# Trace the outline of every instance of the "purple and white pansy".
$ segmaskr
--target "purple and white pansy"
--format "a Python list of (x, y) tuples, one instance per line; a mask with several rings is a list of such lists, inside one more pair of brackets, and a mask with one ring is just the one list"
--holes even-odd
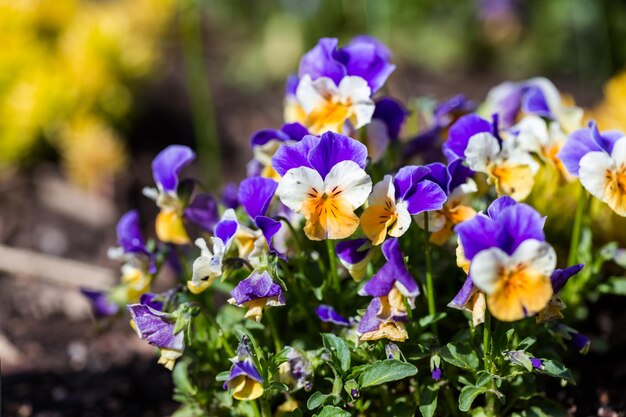
[(244, 317), (260, 322), (262, 318), (264, 309), (270, 307), (283, 306), (285, 302), (283, 291), (279, 284), (275, 283), (267, 271), (253, 271), (250, 276), (240, 282), (230, 293), (232, 297), (228, 302), (248, 309)]

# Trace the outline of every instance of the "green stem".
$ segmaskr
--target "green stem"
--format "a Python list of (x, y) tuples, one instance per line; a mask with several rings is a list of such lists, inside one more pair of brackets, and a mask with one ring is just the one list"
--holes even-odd
[(262, 417), (261, 414), (259, 407), (256, 400), (254, 401), (250, 401), (251, 409), (252, 407), (254, 417)]
[(272, 312), (268, 310), (268, 311), (265, 312), (265, 316), (267, 317), (268, 325), (273, 340), (276, 352), (277, 353), (281, 351), (282, 349), (282, 344), (280, 340), (272, 313)]
[(585, 190), (580, 186), (580, 194), (576, 210), (573, 229), (571, 239), (569, 251), (568, 262), (567, 266), (575, 265), (577, 261), (581, 234), (581, 227), (585, 212), (585, 208), (587, 204), (587, 194)]
[(277, 216), (276, 219), (282, 221), (287, 225), (290, 230), (291, 233), (298, 253), (297, 256), (300, 257), (302, 253), (302, 246), (297, 232), (289, 220), (285, 217), (281, 216)]
[(272, 414), (270, 405), (267, 399), (263, 398), (261, 399), (262, 415), (264, 417), (272, 417)]
[[(483, 355), (484, 368), (485, 372), (493, 373), (493, 363), (491, 355), (492, 345), (491, 322), (491, 314), (487, 308), (485, 311), (485, 316), (483, 338), (483, 349), (484, 357)], [(485, 392), (486, 400), (486, 410), (489, 415), (495, 415), (495, 394), (491, 392)]]
[(329, 260), (329, 270), (326, 272), (328, 273), (331, 285), (330, 286), (338, 293), (340, 289), (339, 278), (337, 268), (337, 262), (335, 250), (335, 246), (333, 241), (329, 239), (326, 239), (327, 252)]
[[(424, 246), (426, 273), (426, 289), (428, 304), (428, 309), (429, 315), (433, 316), (436, 312), (434, 289), (432, 273), (432, 265), (430, 239), (429, 224), (428, 213), (424, 211), (424, 237), (425, 241)], [(438, 334), (437, 323), (433, 322), (431, 326), (435, 337)]]

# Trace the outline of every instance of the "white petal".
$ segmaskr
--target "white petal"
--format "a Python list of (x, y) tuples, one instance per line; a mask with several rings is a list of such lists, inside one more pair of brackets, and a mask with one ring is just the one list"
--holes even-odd
[(385, 175), (381, 181), (374, 185), (372, 192), (369, 196), (368, 201), (368, 205), (385, 205), (388, 200), (390, 200), (395, 203), (395, 187), (393, 183), (391, 175)]
[(465, 153), (467, 163), (470, 169), (480, 172), (487, 172), (487, 167), (492, 161), (496, 159), (500, 151), (500, 146), (497, 139), (491, 134), (486, 132), (484, 133), (479, 133), (472, 136), (469, 141)]
[(473, 179), (469, 178), (465, 183), (455, 188), (450, 194), (448, 198), (448, 202), (455, 202), (461, 200), (465, 196), (478, 191), (478, 188), (476, 183)]
[(543, 146), (549, 145), (550, 139), (546, 122), (541, 117), (532, 115), (526, 117), (513, 128), (513, 129), (518, 131), (517, 139), (519, 146), (528, 151), (540, 153)]
[(399, 237), (403, 235), (408, 229), (411, 223), (411, 216), (408, 211), (406, 202), (399, 202), (396, 206), (397, 219), (392, 228), (388, 232), (390, 236), (395, 237)]
[(372, 189), (372, 183), (370, 178), (363, 169), (358, 166), (354, 161), (342, 161), (335, 165), (327, 175), (324, 181), (325, 188), (325, 192), (330, 195), (336, 188), (342, 190), (341, 197), (351, 204), (355, 209), (361, 206), (367, 199)]
[(510, 257), (503, 251), (495, 246), (491, 248), (484, 250), (475, 255), (470, 264), (469, 274), (476, 286), (487, 294), (492, 293), (500, 276), (500, 271), (503, 267), (507, 267), (510, 263)]
[(354, 127), (357, 129), (368, 124), (371, 120), (375, 108), (375, 104), (371, 99), (371, 90), (367, 83), (363, 78), (356, 76), (345, 76), (340, 82), (338, 88), (342, 101), (347, 101), (352, 103), (353, 110), (356, 117), (356, 123)]
[(528, 239), (521, 243), (512, 255), (511, 260), (512, 264), (515, 265), (522, 263), (527, 265), (531, 269), (543, 275), (550, 276), (555, 269), (557, 259), (556, 254), (552, 246), (545, 242), (534, 239)]
[(518, 148), (516, 149), (507, 149), (506, 154), (506, 160), (509, 165), (517, 165), (528, 166), (533, 174), (536, 174), (540, 167), (540, 166), (534, 157), (524, 149)]
[(200, 247), (201, 252), (201, 256), (212, 256), (212, 252), (210, 251), (206, 242), (204, 238), (197, 238), (194, 243), (199, 249)]
[(285, 176), (281, 179), (278, 187), (276, 193), (283, 204), (295, 211), (300, 211), (302, 205), (305, 200), (310, 197), (308, 194), (312, 189), (321, 194), (324, 188), (324, 182), (319, 173), (313, 169), (306, 167), (299, 167), (291, 169), (285, 173)]
[(618, 139), (614, 145), (611, 155), (611, 157), (617, 166), (622, 165), (626, 165), (626, 137), (621, 137), (623, 138)]
[(614, 163), (610, 156), (604, 152), (591, 152), (582, 157), (579, 164), (579, 175), (580, 181), (584, 188), (594, 196), (602, 201), (606, 201), (605, 197), (605, 192), (607, 184), (607, 171), (613, 171), (615, 168)]
[(307, 114), (311, 112), (326, 101), (326, 97), (339, 95), (339, 90), (332, 79), (325, 77), (321, 77), (313, 81), (308, 73), (302, 77), (298, 85), (296, 92), (297, 99), (303, 109)]

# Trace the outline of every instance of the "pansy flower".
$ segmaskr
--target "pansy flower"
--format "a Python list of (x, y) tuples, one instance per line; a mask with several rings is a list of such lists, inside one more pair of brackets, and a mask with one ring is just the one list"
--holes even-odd
[(201, 252), (200, 256), (193, 262), (193, 267), (192, 278), (187, 283), (188, 290), (197, 295), (210, 287), (217, 278), (222, 275), (223, 259), (230, 246), (235, 235), (238, 229), (238, 225), (235, 213), (233, 209), (229, 209), (224, 212), (221, 221), (215, 226), (214, 235), (211, 237), (212, 251), (208, 246), (206, 241), (202, 238), (198, 238), (195, 242), (196, 246), (200, 248)]
[(160, 349), (160, 358), (158, 362), (170, 370), (172, 370), (177, 359), (183, 354), (185, 346), (184, 341), (184, 332), (174, 333), (175, 324), (176, 318), (172, 315), (155, 309), (146, 304), (133, 304), (128, 306), (132, 319), (133, 326), (140, 338), (145, 340)]
[[(470, 177), (474, 174), (470, 169), (463, 165), (461, 160), (455, 160), (447, 166), (441, 163), (433, 163), (425, 166), (431, 171), (425, 178), (437, 184), (446, 193), (447, 198), (441, 209), (428, 212), (428, 228), (430, 232), (430, 241), (441, 246), (453, 235), (453, 227), (458, 224), (473, 217), (477, 212), (465, 202), (468, 195), (477, 191), (477, 185)], [(423, 228), (425, 227), (424, 218), (419, 215), (416, 219), (417, 224)]]
[(543, 160), (550, 163), (556, 167), (564, 178), (570, 179), (571, 177), (562, 162), (557, 156), (558, 153), (565, 144), (567, 136), (558, 123), (553, 121), (548, 121), (536, 115), (530, 115), (525, 117), (517, 124), (511, 128), (511, 132), (514, 136), (520, 147), (539, 156)]
[[(180, 187), (182, 183), (179, 179), (180, 171), (194, 160), (196, 155), (189, 147), (181, 145), (170, 145), (158, 154), (152, 162), (153, 177), (157, 187), (153, 188), (147, 187), (143, 189), (143, 194), (155, 201), (160, 210), (157, 216), (155, 226), (157, 236), (162, 242), (177, 244), (189, 244), (190, 240), (183, 223), (184, 216), (206, 230), (210, 230), (212, 225), (217, 221), (215, 203), (210, 201), (210, 197), (206, 195), (196, 197), (190, 206), (190, 210), (186, 211), (188, 196), (184, 195)], [(185, 185), (185, 194), (190, 193), (192, 183), (188, 181)], [(204, 209), (205, 213), (201, 213)]]
[(517, 203), (509, 197), (500, 197), (491, 204), (487, 214), (480, 213), (472, 219), (459, 224), (456, 228), (465, 258), (470, 262), (469, 276), (475, 286), (486, 294), (487, 307), (493, 316), (502, 321), (515, 321), (536, 313), (546, 307), (553, 294), (552, 284), (550, 278), (556, 267), (556, 255), (554, 250), (545, 240), (543, 229), (545, 220), (530, 206)]
[(257, 229), (253, 230), (243, 225), (240, 226), (235, 237), (235, 241), (239, 250), (239, 256), (250, 261), (254, 266), (258, 265), (259, 258), (269, 252), (274, 254), (279, 255), (273, 245), (273, 238), (281, 230), (281, 223), (273, 218), (267, 216), (271, 202), (278, 186), (277, 182), (271, 179), (257, 176), (243, 180), (240, 184), (239, 189), (238, 199), (256, 228)]
[(279, 365), (279, 378), (281, 382), (290, 386), (291, 391), (295, 391), (304, 388), (305, 391), (311, 391), (313, 384), (313, 370), (311, 362), (307, 358), (305, 353), (298, 350), (292, 347), (287, 347), (288, 351), (286, 355), (287, 360)]
[(425, 178), (430, 172), (430, 168), (417, 166), (408, 166), (400, 169), (393, 180), (390, 175), (386, 175), (381, 182), (377, 183), (368, 199), (368, 206), (361, 216), (361, 225), (364, 232), (374, 245), (379, 245), (384, 241), (387, 234), (393, 237), (400, 237), (407, 231), (411, 223), (411, 215), (416, 215), (425, 211), (440, 210), (446, 199), (445, 193), (438, 184)]
[(244, 317), (260, 322), (264, 309), (267, 307), (284, 306), (285, 302), (282, 288), (272, 280), (270, 274), (266, 271), (259, 272), (254, 271), (249, 277), (241, 281), (230, 293), (232, 297), (228, 302), (248, 309)]
[(125, 299), (126, 302), (136, 302), (141, 294), (148, 290), (152, 279), (152, 275), (156, 272), (156, 264), (154, 255), (147, 249), (145, 241), (141, 231), (141, 227), (139, 214), (135, 209), (124, 214), (118, 222), (116, 228), (118, 239), (118, 247), (108, 249), (108, 258), (123, 262), (121, 269), (122, 275), (121, 280), (126, 294)]
[(295, 93), (295, 100), (287, 101), (288, 107), (285, 112), (288, 121), (298, 121), (307, 127), (312, 134), (319, 134), (329, 130), (342, 132), (346, 121), (357, 129), (370, 122), (374, 109), (374, 103), (370, 98), (384, 83), (395, 67), (389, 63), (391, 56), (390, 52), (382, 43), (372, 38), (363, 36), (355, 38), (347, 47), (339, 48), (337, 39), (322, 38), (314, 48), (303, 56), (300, 62), (298, 74), (299, 78)]
[(336, 253), (341, 263), (348, 271), (348, 272), (353, 279), (358, 282), (363, 278), (373, 254), (371, 240), (364, 238), (359, 238), (355, 239), (351, 239), (338, 242), (336, 246)]
[(299, 142), (293, 145), (281, 147), (272, 160), (273, 167), (282, 177), (276, 193), (284, 205), (296, 212), (303, 214), (306, 220), (304, 231), (310, 240), (341, 239), (348, 237), (358, 228), (359, 219), (353, 212), (364, 203), (371, 190), (371, 180), (364, 170), (367, 156), (366, 147), (358, 141), (343, 135), (328, 131), (319, 138), (314, 136), (306, 136)]
[(553, 292), (552, 297), (544, 309), (539, 312), (536, 317), (536, 322), (541, 323), (552, 320), (556, 320), (564, 318), (561, 311), (567, 307), (558, 295), (559, 292), (570, 278), (580, 272), (584, 266), (584, 264), (578, 264), (562, 269), (558, 269), (553, 272), (550, 279), (552, 284)]
[(516, 124), (522, 114), (539, 116), (551, 120), (557, 121), (567, 133), (579, 128), (583, 113), (582, 109), (565, 104), (558, 90), (550, 80), (540, 77), (518, 82), (505, 82), (493, 88), (488, 94), (482, 110), (487, 114), (498, 113), (505, 129)]
[(444, 145), (443, 151), (450, 163), (458, 159), (464, 159), (468, 167), (474, 171), (487, 174), (490, 181), (494, 183), (499, 195), (508, 195), (519, 201), (527, 197), (530, 193), (534, 184), (534, 177), (539, 168), (538, 164), (530, 153), (518, 145), (517, 141), (510, 138), (498, 131), (497, 123), (493, 124), (473, 114), (462, 116), (449, 130), (449, 139)]
[(340, 326), (350, 326), (350, 320), (340, 315), (332, 306), (321, 304), (315, 310), (316, 314), (321, 321), (325, 323), (331, 323)]
[(281, 129), (265, 129), (257, 131), (251, 136), (250, 143), (254, 156), (254, 160), (248, 165), (248, 176), (260, 176), (279, 180), (280, 177), (273, 168), (271, 164), (271, 159), (279, 148), (284, 145), (300, 141), (304, 136), (310, 133), (305, 127), (298, 123), (290, 123), (282, 125)]
[(626, 216), (626, 137), (620, 131), (607, 131), (600, 133), (595, 123), (590, 121), (589, 127), (575, 132), (570, 136), (562, 149), (557, 155), (571, 174), (579, 177), (582, 185), (592, 195), (608, 205), (614, 212), (621, 216)]
[(234, 399), (251, 401), (256, 399), (263, 395), (263, 380), (252, 359), (252, 354), (249, 345), (249, 341), (248, 336), (244, 335), (237, 350), (237, 356), (230, 359), (233, 364), (227, 379), (224, 384), (224, 389), (232, 390), (232, 395)]
[(385, 338), (394, 341), (403, 341), (408, 337), (403, 322), (407, 316), (405, 301), (413, 309), (415, 299), (420, 292), (417, 284), (406, 268), (398, 240), (394, 238), (386, 241), (382, 246), (383, 253), (387, 261), (383, 266), (359, 291), (359, 295), (375, 297), (371, 302), (357, 329), (361, 341)]

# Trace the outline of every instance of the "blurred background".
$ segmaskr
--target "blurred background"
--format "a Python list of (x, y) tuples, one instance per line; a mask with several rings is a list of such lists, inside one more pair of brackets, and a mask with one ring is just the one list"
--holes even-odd
[[(118, 279), (118, 265), (105, 259), (108, 247), (115, 245), (115, 221), (126, 210), (139, 207), (147, 220), (157, 210), (139, 191), (151, 183), (150, 161), (163, 147), (173, 143), (189, 144), (200, 155), (194, 169), (210, 189), (219, 190), (227, 181), (243, 179), (250, 155), (249, 136), (257, 129), (281, 126), (285, 77), (297, 70), (299, 58), (322, 37), (337, 37), (343, 45), (355, 34), (373, 34), (391, 47), (397, 67), (385, 90), (414, 108), (425, 99), (442, 100), (461, 93), (480, 102), (495, 84), (539, 75), (546, 76), (607, 128), (626, 128), (626, 59), (626, 3), (618, 0), (264, 0), (0, 0), (0, 272), (0, 351), (4, 391), (2, 409), (10, 416), (104, 415), (113, 416), (169, 415), (173, 409), (168, 373), (153, 363), (153, 350), (134, 336), (125, 319), (107, 326), (95, 323), (77, 287), (106, 288)], [(600, 312), (596, 331), (603, 331)]]

